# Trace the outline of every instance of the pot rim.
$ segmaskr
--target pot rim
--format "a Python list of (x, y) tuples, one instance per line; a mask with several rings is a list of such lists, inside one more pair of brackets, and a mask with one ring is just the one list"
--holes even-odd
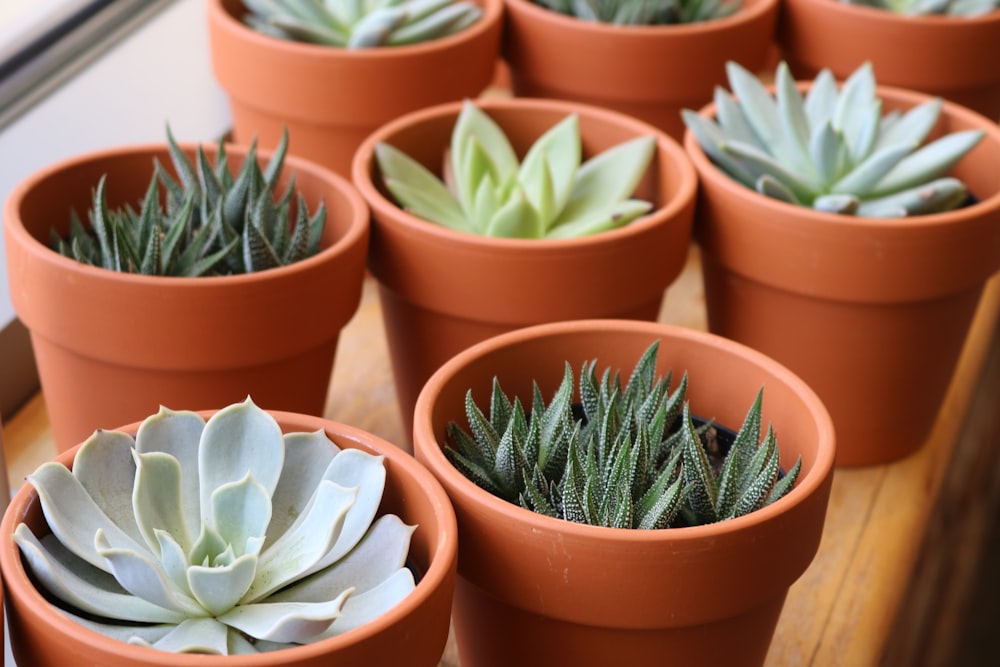
[[(426, 383), (418, 398), (414, 416), (413, 439), (416, 456), (434, 475), (447, 482), (447, 488), (460, 494), (466, 501), (500, 515), (506, 520), (530, 526), (532, 531), (563, 535), (577, 541), (601, 540), (629, 547), (656, 542), (695, 543), (701, 541), (709, 542), (722, 535), (746, 531), (763, 524), (802, 504), (810, 497), (819, 492), (833, 473), (835, 460), (835, 437), (832, 419), (817, 394), (802, 380), (783, 365), (762, 353), (736, 342), (708, 332), (657, 322), (600, 319), (555, 322), (527, 327), (496, 336), (470, 347), (443, 364)], [(447, 460), (431, 422), (434, 399), (459, 371), (471, 361), (512, 344), (524, 343), (535, 338), (563, 337), (577, 331), (600, 331), (612, 336), (617, 332), (646, 333), (661, 340), (683, 339), (733, 355), (743, 356), (776, 380), (792, 388), (807, 406), (818, 433), (815, 461), (786, 496), (763, 508), (742, 516), (707, 525), (650, 530), (613, 528), (581, 524), (538, 514), (495, 496), (467, 478)]]
[[(392, 608), (375, 619), (344, 634), (308, 644), (256, 655), (224, 656), (173, 653), (127, 644), (91, 630), (58, 613), (57, 608), (46, 600), (29, 579), (13, 539), (0, 540), (0, 563), (6, 595), (12, 590), (18, 590), (25, 601), (57, 635), (72, 637), (72, 641), (90, 644), (107, 653), (134, 659), (138, 664), (166, 667), (170, 665), (254, 667), (265, 667), (332, 653), (373, 637), (418, 610), (431, 596), (434, 590), (444, 585), (453, 574), (457, 557), (458, 530), (454, 512), (447, 495), (440, 483), (410, 455), (382, 438), (355, 427), (316, 416), (268, 410), (286, 433), (299, 429), (324, 430), (332, 440), (346, 441), (384, 457), (396, 474), (416, 480), (438, 520), (437, 545), (414, 590)], [(37, 501), (37, 492), (26, 481), (12, 499), (0, 525), (0, 534), (11, 535), (30, 503)], [(51, 459), (70, 467), (81, 445), (77, 445)], [(134, 433), (141, 421), (115, 429)], [(205, 418), (216, 410), (197, 411)], [(285, 423), (297, 425), (285, 429)]]
[(599, 245), (617, 238), (638, 235), (680, 215), (695, 197), (698, 185), (697, 171), (679, 143), (654, 126), (616, 111), (588, 104), (560, 100), (523, 98), (481, 98), (473, 102), (484, 111), (497, 110), (530, 113), (541, 111), (557, 112), (567, 115), (573, 113), (610, 125), (623, 127), (636, 136), (652, 135), (656, 138), (657, 155), (668, 158), (681, 175), (676, 194), (671, 200), (659, 205), (646, 215), (622, 227), (586, 236), (556, 239), (528, 239), (492, 237), (457, 231), (412, 215), (385, 196), (375, 184), (372, 174), (377, 171), (375, 145), (404, 128), (426, 123), (435, 119), (458, 116), (464, 101), (443, 103), (405, 114), (381, 126), (367, 137), (355, 153), (352, 165), (352, 181), (381, 223), (396, 225), (412, 233), (431, 237), (442, 244), (489, 252), (501, 251), (516, 254), (539, 251), (557, 251), (563, 248)]

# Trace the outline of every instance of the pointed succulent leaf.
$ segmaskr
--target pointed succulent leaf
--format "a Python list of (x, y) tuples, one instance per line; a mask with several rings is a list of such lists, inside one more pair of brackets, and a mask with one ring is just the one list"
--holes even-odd
[(84, 490), (111, 522), (120, 528), (138, 543), (144, 540), (139, 530), (133, 508), (132, 489), (135, 483), (136, 469), (132, 454), (134, 441), (129, 435), (119, 431), (97, 430), (87, 441), (87, 446), (80, 448), (73, 464), (73, 474)]
[(578, 117), (572, 113), (547, 131), (533, 143), (520, 166), (520, 181), (526, 195), (545, 223), (553, 221), (569, 200), (581, 163), (581, 143)]
[(584, 215), (586, 211), (594, 207), (601, 208), (605, 203), (623, 201), (630, 197), (645, 174), (654, 154), (657, 142), (653, 136), (643, 136), (612, 147), (589, 159), (581, 165), (567, 203), (555, 223), (557, 225), (566, 223)]
[(182, 491), (182, 469), (177, 459), (165, 453), (159, 452), (142, 453), (134, 452), (136, 472), (133, 495), (134, 514), (146, 544), (153, 553), (159, 556), (159, 542), (156, 531), (165, 531), (185, 551), (189, 549), (192, 542), (189, 526), (186, 521)]
[(903, 159), (886, 175), (877, 183), (872, 192), (873, 196), (881, 196), (920, 185), (943, 175), (962, 157), (974, 148), (986, 134), (981, 130), (967, 130), (949, 134), (921, 147)]
[(402, 205), (419, 217), (429, 219), (454, 229), (465, 231), (468, 227), (463, 210), (452, 194), (437, 177), (418, 162), (389, 144), (379, 143), (375, 149), (375, 154), (387, 188)]

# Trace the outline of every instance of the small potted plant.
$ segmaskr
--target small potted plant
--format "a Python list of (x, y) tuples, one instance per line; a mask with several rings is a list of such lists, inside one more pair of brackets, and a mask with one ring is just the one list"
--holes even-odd
[[(612, 111), (552, 100), (484, 99), (474, 103), (452, 103), (409, 114), (382, 127), (367, 138), (354, 159), (354, 182), (374, 212), (369, 267), (378, 282), (400, 408), (406, 422), (422, 385), (439, 365), (462, 349), (493, 334), (534, 323), (588, 317), (657, 318), (666, 288), (683, 268), (689, 245), (697, 178), (677, 143), (651, 126)], [(423, 219), (443, 211), (442, 224)]]
[(368, 240), (368, 210), (351, 184), (324, 168), (284, 153), (284, 143), (274, 156), (251, 147), (220, 145), (219, 150), (177, 145), (169, 136), (167, 144), (116, 148), (78, 156), (43, 169), (19, 184), (6, 202), (4, 226), (11, 297), (17, 314), (30, 331), (56, 447), (68, 449), (97, 429), (135, 421), (165, 403), (210, 410), (252, 394), (276, 409), (322, 415), (340, 330), (358, 308)]
[(701, 248), (710, 330), (763, 351), (788, 366), (814, 387), (832, 413), (839, 437), (838, 464), (863, 465), (897, 460), (921, 446), (933, 425), (986, 281), (1000, 268), (1000, 181), (992, 167), (1000, 157), (1000, 129), (979, 115), (951, 103), (912, 92), (877, 86), (871, 66), (860, 67), (840, 88), (827, 71), (810, 84), (795, 84), (786, 66), (779, 66), (772, 90), (735, 64), (729, 71), (735, 98), (720, 90), (713, 105), (685, 115), (690, 129), (684, 143), (699, 172), (702, 192), (694, 233)]
[(13, 655), (21, 663), (42, 667), (86, 663), (108, 665), (293, 665), (297, 666), (394, 664), (437, 665), (447, 640), (457, 544), (453, 514), (441, 487), (406, 454), (369, 434), (319, 418), (261, 410), (248, 399), (210, 414), (166, 409), (121, 430), (103, 430), (31, 474), (4, 517), (0, 565), (7, 588)]
[(940, 96), (983, 114), (996, 123), (1000, 118), (1000, 73), (995, 66), (996, 45), (1000, 42), (1000, 5), (996, 0), (942, 0), (938, 2), (913, 0), (786, 0), (782, 6), (777, 35), (782, 52), (798, 79), (813, 78), (822, 68), (830, 69), (837, 78), (845, 78), (863, 63), (869, 61), (874, 64), (882, 84)]
[(680, 142), (684, 129), (679, 113), (682, 108), (700, 105), (725, 78), (724, 63), (733, 59), (756, 71), (768, 64), (774, 50), (774, 35), (779, 3), (775, 0), (724, 0), (709, 2), (685, 0), (669, 3), (651, 3), (640, 0), (580, 2), (561, 0), (506, 0), (506, 17), (501, 52), (509, 67), (513, 92), (518, 96), (573, 100), (617, 110), (655, 125)]
[[(595, 665), (643, 663), (761, 665), (789, 585), (803, 573), (818, 548), (832, 477), (834, 454), (833, 424), (818, 398), (803, 382), (765, 355), (711, 334), (658, 323), (615, 320), (582, 320), (533, 326), (491, 338), (454, 356), (431, 377), (418, 399), (414, 420), (415, 455), (443, 484), (457, 512), (460, 544), (455, 603), (455, 630), (462, 664), (474, 667), (532, 663)], [(695, 427), (691, 412), (708, 421)]]
[(291, 0), (210, 0), (207, 4), (211, 59), (216, 78), (229, 96), (234, 140), (244, 142), (257, 135), (265, 148), (275, 146), (287, 125), (300, 155), (331, 168), (349, 178), (352, 155), (365, 136), (384, 123), (409, 111), (480, 94), (493, 78), (498, 58), (503, 6), (501, 0), (420, 0), (355, 2), (349, 1)]

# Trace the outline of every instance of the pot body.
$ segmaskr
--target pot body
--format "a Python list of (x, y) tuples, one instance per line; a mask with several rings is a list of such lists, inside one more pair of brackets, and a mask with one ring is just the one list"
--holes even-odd
[(494, 75), (499, 49), (503, 0), (477, 0), (485, 12), (480, 21), (455, 35), (419, 44), (396, 47), (350, 50), (281, 40), (258, 33), (242, 23), (243, 0), (210, 0), (207, 4), (212, 67), (216, 77), (229, 96), (235, 141), (248, 142), (256, 135), (263, 147), (275, 147), (287, 126), (296, 154), (324, 165), (349, 178), (352, 155), (365, 136), (380, 125), (407, 112), (448, 101), (476, 96), (488, 86)]
[[(559, 664), (762, 665), (788, 588), (804, 572), (818, 549), (832, 478), (835, 442), (830, 416), (812, 390), (788, 370), (758, 352), (711, 334), (659, 323), (615, 320), (585, 320), (539, 325), (491, 338), (455, 356), (437, 371), (420, 394), (415, 413), (414, 438), (416, 457), (442, 482), (456, 510), (461, 544), (455, 604), (455, 627), (462, 667)], [(605, 367), (628, 374), (648, 345), (659, 339), (659, 372), (689, 373), (691, 409), (729, 426), (740, 425), (759, 388), (764, 387), (763, 420), (774, 424), (785, 469), (802, 456), (802, 474), (789, 495), (768, 507), (736, 519), (705, 526), (646, 531), (592, 527), (541, 516), (494, 497), (463, 476), (443, 455), (446, 425), (453, 420), (465, 426), (464, 398), (468, 389), (480, 405), (487, 405), (494, 375), (510, 396), (529, 397), (534, 379), (548, 401), (562, 379), (565, 361), (577, 369), (586, 361), (597, 359), (599, 375)]]
[[(52, 251), (47, 243), (51, 228), (66, 235), (72, 208), (84, 219), (97, 181), (106, 173), (108, 207), (140, 203), (152, 175), (153, 158), (171, 165), (165, 145), (124, 147), (81, 156), (45, 168), (17, 186), (6, 203), (4, 225), (11, 297), (17, 314), (29, 330), (56, 445), (63, 450), (85, 439), (94, 429), (132, 422), (156, 411), (161, 404), (212, 410), (250, 396), (274, 409), (320, 415), (323, 411), (339, 333), (358, 307), (368, 241), (368, 209), (351, 184), (328, 170), (290, 155), (278, 191), (283, 192), (292, 173), (312, 212), (323, 200), (328, 211), (322, 249), (314, 256), (285, 267), (239, 276), (179, 278), (125, 274), (84, 265)], [(238, 169), (246, 150), (235, 146), (226, 149), (231, 163)]]
[(844, 79), (865, 61), (872, 61), (879, 83), (944, 97), (985, 115), (995, 122), (1000, 119), (1000, 72), (995, 65), (997, 46), (1000, 42), (1000, 11), (970, 18), (936, 16), (926, 17), (909, 17), (878, 9), (841, 3), (835, 0), (784, 0), (778, 24), (778, 41), (783, 54), (797, 79), (812, 79), (821, 68), (829, 68), (838, 79)]
[(685, 128), (679, 111), (684, 108), (698, 109), (711, 99), (714, 87), (726, 83), (725, 62), (733, 59), (755, 72), (765, 67), (773, 56), (778, 0), (745, 0), (741, 10), (723, 19), (691, 24), (656, 26), (617, 26), (585, 21), (546, 9), (529, 0), (506, 0), (506, 19), (501, 51), (509, 67), (514, 95), (572, 100), (617, 110), (655, 125), (680, 142)]
[[(980, 201), (957, 211), (902, 219), (873, 219), (822, 213), (772, 200), (736, 183), (709, 161), (690, 133), (684, 143), (699, 172), (701, 188), (694, 233), (701, 248), (710, 330), (763, 351), (791, 368), (816, 390), (833, 416), (838, 435), (838, 465), (853, 466), (886, 463), (904, 457), (922, 445), (930, 431), (955, 368), (985, 283), (1000, 267), (1000, 175), (993, 166), (1000, 160), (1000, 129), (976, 113), (946, 102), (935, 135), (972, 128), (985, 129), (985, 139), (952, 170)], [(924, 95), (890, 88), (878, 89), (887, 110), (909, 108), (928, 98)], [(701, 113), (715, 114), (711, 105)]]
[(585, 158), (630, 139), (649, 134), (657, 136), (657, 145), (650, 169), (635, 195), (655, 204), (652, 214), (620, 229), (586, 237), (560, 240), (501, 239), (457, 232), (414, 217), (397, 206), (383, 188), (374, 155), (375, 144), (383, 141), (399, 148), (437, 173), (462, 103), (443, 105), (402, 117), (373, 133), (359, 149), (354, 165), (354, 181), (371, 208), (373, 224), (369, 268), (378, 281), (398, 398), (404, 419), (408, 423), (421, 386), (442, 363), (467, 346), (501, 332), (536, 323), (592, 317), (656, 319), (666, 287), (679, 275), (688, 253), (697, 176), (678, 144), (651, 126), (608, 110), (552, 100), (484, 99), (477, 102), (504, 130), (520, 157), (547, 130), (571, 113), (578, 113)]
[[(324, 667), (334, 664), (350, 667), (403, 664), (421, 667), (436, 667), (447, 643), (457, 555), (457, 531), (454, 513), (440, 484), (411, 457), (394, 445), (364, 431), (317, 417), (272, 411), (285, 433), (323, 430), (338, 447), (359, 449), (385, 457), (387, 481), (379, 513), (396, 513), (405, 523), (418, 526), (411, 540), (410, 558), (421, 575), (415, 589), (394, 608), (371, 622), (335, 638), (280, 651), (249, 656), (217, 656), (170, 653), (127, 644), (86, 629), (60, 613), (39, 592), (27, 575), (17, 545), (9, 538), (19, 522), (26, 521), (38, 536), (47, 528), (35, 490), (27, 483), (17, 492), (0, 526), (0, 532), (9, 539), (0, 540), (0, 566), (6, 591), (13, 656), (19, 665), (38, 667), (62, 667), (87, 664), (114, 667)], [(71, 468), (78, 446), (61, 454), (56, 460)], [(137, 422), (121, 429), (134, 434)]]

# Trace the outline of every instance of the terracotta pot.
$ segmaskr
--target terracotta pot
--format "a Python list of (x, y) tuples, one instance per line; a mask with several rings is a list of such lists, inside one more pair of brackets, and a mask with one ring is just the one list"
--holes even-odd
[[(455, 356), (436, 372), (419, 396), (414, 419), (415, 456), (442, 482), (456, 510), (460, 543), (454, 621), (462, 667), (559, 664), (588, 666), (623, 665), (759, 665), (763, 662), (789, 586), (804, 572), (818, 549), (833, 474), (834, 434), (829, 415), (812, 390), (785, 368), (756, 351), (707, 333), (659, 323), (605, 320), (556, 323), (527, 328), (492, 338)], [(471, 482), (449, 463), (442, 450), (446, 425), (453, 420), (465, 426), (464, 397), (468, 389), (483, 406), (495, 375), (508, 395), (530, 396), (533, 378), (548, 401), (561, 380), (565, 360), (578, 370), (585, 361), (597, 359), (599, 368), (621, 369), (626, 375), (652, 341), (660, 339), (659, 371), (689, 372), (691, 410), (738, 429), (759, 388), (764, 387), (763, 420), (774, 424), (785, 470), (801, 455), (803, 468), (794, 490), (776, 503), (740, 518), (704, 526), (645, 531), (586, 526), (543, 516), (503, 501)]]
[[(0, 526), (0, 562), (6, 590), (13, 656), (22, 667), (63, 667), (87, 664), (108, 667), (306, 667), (392, 665), (435, 667), (444, 651), (448, 635), (457, 553), (457, 532), (454, 513), (441, 486), (412, 457), (382, 439), (355, 428), (316, 417), (272, 411), (285, 432), (311, 432), (322, 429), (340, 448), (355, 448), (386, 457), (387, 480), (380, 513), (397, 513), (405, 523), (418, 525), (411, 542), (410, 558), (421, 576), (414, 591), (383, 616), (343, 635), (299, 647), (249, 656), (213, 656), (170, 653), (124, 643), (91, 631), (60, 614), (39, 592), (28, 577), (15, 542), (10, 537), (18, 523), (24, 521), (40, 536), (47, 528), (35, 490), (27, 483), (17, 492)], [(74, 447), (55, 460), (70, 467), (79, 447)], [(133, 433), (138, 427), (137, 422), (122, 429)]]
[[(701, 187), (694, 234), (700, 246), (710, 330), (756, 348), (788, 366), (816, 390), (833, 416), (838, 435), (838, 465), (852, 466), (885, 463), (904, 457), (923, 445), (935, 420), (987, 279), (1000, 267), (1000, 127), (957, 105), (946, 103), (933, 135), (980, 127), (987, 135), (952, 171), (980, 201), (957, 211), (902, 219), (874, 219), (823, 213), (769, 199), (735, 182), (711, 163), (690, 133), (684, 143), (699, 172)], [(929, 98), (917, 93), (879, 87), (885, 110), (909, 108)], [(701, 113), (712, 116), (715, 109), (710, 105)]]
[(419, 389), (438, 366), (465, 347), (496, 334), (531, 324), (592, 316), (656, 320), (666, 287), (680, 274), (688, 252), (697, 176), (678, 144), (650, 126), (609, 110), (551, 100), (483, 99), (477, 103), (503, 128), (521, 157), (541, 134), (571, 113), (578, 113), (585, 158), (635, 137), (652, 134), (659, 137), (653, 163), (636, 195), (658, 206), (649, 216), (617, 230), (582, 238), (559, 240), (498, 239), (462, 233), (416, 218), (398, 207), (384, 191), (374, 157), (376, 142), (391, 143), (440, 175), (441, 159), (462, 103), (443, 105), (404, 116), (380, 128), (361, 145), (354, 162), (354, 182), (372, 209), (373, 220), (369, 267), (377, 280), (403, 422), (408, 424)]
[(656, 26), (618, 26), (589, 22), (548, 10), (529, 0), (506, 0), (506, 17), (501, 51), (510, 69), (513, 90), (516, 96), (558, 98), (588, 103), (620, 111), (657, 126), (680, 142), (684, 129), (679, 110), (686, 108), (698, 109), (711, 99), (714, 87), (726, 83), (725, 62), (733, 59), (755, 72), (765, 67), (773, 55), (778, 0), (744, 0), (744, 7), (734, 15), (719, 20), (680, 25)]
[[(65, 236), (72, 208), (85, 220), (93, 189), (102, 174), (107, 174), (107, 203), (112, 207), (141, 201), (151, 177), (154, 156), (164, 165), (171, 165), (165, 144), (117, 148), (79, 156), (42, 169), (18, 185), (5, 203), (4, 227), (11, 298), (17, 314), (29, 330), (55, 441), (61, 451), (82, 441), (96, 428), (131, 422), (153, 413), (162, 404), (212, 410), (252, 395), (264, 406), (308, 414), (323, 414), (339, 332), (359, 306), (368, 240), (368, 210), (350, 183), (317, 165), (290, 156), (286, 161), (280, 192), (292, 172), (312, 212), (322, 199), (329, 209), (321, 252), (289, 266), (251, 274), (219, 277), (175, 278), (118, 273), (85, 265), (55, 253), (48, 245), (52, 226)], [(236, 146), (226, 149), (234, 169), (241, 163), (246, 150)], [(214, 161), (214, 149), (205, 151)]]
[(836, 0), (784, 0), (778, 24), (778, 40), (783, 53), (797, 79), (812, 79), (821, 68), (829, 68), (839, 80), (845, 78), (865, 61), (872, 61), (879, 83), (944, 97), (982, 113), (994, 121), (1000, 120), (1000, 69), (996, 65), (997, 48), (1000, 43), (1000, 11), (973, 18), (929, 17), (908, 17), (869, 7), (845, 4)]
[(273, 147), (279, 142), (283, 128), (288, 127), (295, 153), (329, 167), (349, 179), (352, 155), (365, 136), (377, 127), (402, 114), (428, 106), (479, 95), (493, 80), (499, 49), (503, 0), (476, 0), (484, 9), (483, 17), (468, 29), (447, 37), (416, 45), (358, 50), (349, 50), (282, 40), (261, 34), (242, 24), (243, 0), (208, 0), (208, 17), (211, 58), (215, 76), (229, 96), (235, 141), (244, 142), (257, 135), (262, 146)]

